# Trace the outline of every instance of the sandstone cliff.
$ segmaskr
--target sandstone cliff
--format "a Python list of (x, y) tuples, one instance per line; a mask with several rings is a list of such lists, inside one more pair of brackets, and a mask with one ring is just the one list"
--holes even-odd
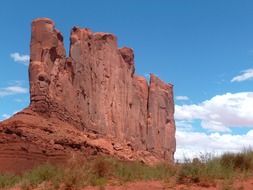
[[(20, 170), (26, 169), (30, 162), (36, 163), (48, 160), (64, 160), (73, 150), (87, 155), (99, 152), (114, 155), (121, 158), (130, 160), (137, 159), (149, 163), (165, 160), (171, 162), (175, 151), (175, 132), (174, 115), (173, 86), (165, 83), (155, 76), (151, 74), (149, 84), (144, 77), (135, 75), (134, 58), (133, 50), (129, 48), (118, 48), (116, 36), (106, 33), (95, 33), (88, 29), (74, 27), (71, 32), (69, 56), (66, 55), (62, 36), (50, 19), (42, 18), (33, 21), (30, 49), (29, 77), (30, 81), (30, 106), (21, 112), (0, 124), (0, 170), (10, 170), (12, 162), (25, 164)], [(1, 163), (6, 163), (3, 168)], [(12, 155), (16, 155), (15, 160)]]

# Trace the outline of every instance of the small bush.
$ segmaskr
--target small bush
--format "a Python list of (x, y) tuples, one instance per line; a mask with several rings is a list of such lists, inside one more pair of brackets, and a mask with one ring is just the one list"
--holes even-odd
[(247, 171), (253, 168), (253, 158), (250, 153), (236, 153), (238, 154), (231, 153), (227, 153), (223, 155), (222, 154), (220, 161), (223, 167), (228, 168), (232, 168), (236, 170), (245, 171)]
[(94, 175), (100, 178), (108, 177), (110, 175), (111, 171), (111, 164), (109, 159), (101, 158), (99, 158), (95, 160), (93, 166), (92, 165), (92, 170)]
[(182, 165), (179, 170), (177, 176), (177, 182), (180, 183), (196, 183), (200, 182), (201, 172), (201, 168), (200, 164), (198, 164), (191, 162), (193, 163), (186, 163), (182, 164)]
[(59, 169), (55, 166), (48, 164), (44, 164), (46, 165), (42, 165), (30, 171), (25, 173), (23, 176), (24, 183), (33, 187), (35, 187), (39, 184), (40, 184), (45, 181), (48, 181), (56, 177), (58, 172), (59, 172)]
[(0, 175), (0, 189), (11, 187), (13, 186), (20, 180), (18, 176), (7, 174), (4, 174)]

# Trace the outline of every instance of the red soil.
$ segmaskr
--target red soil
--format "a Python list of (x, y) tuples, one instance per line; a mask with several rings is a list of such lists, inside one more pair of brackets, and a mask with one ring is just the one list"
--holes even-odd
[(107, 190), (253, 190), (253, 178), (246, 180), (242, 181), (238, 180), (234, 182), (233, 181), (233, 185), (224, 183), (225, 182), (221, 182), (215, 185), (215, 184), (209, 185), (211, 184), (187, 184), (181, 185), (170, 183), (164, 183), (160, 181), (142, 181), (129, 183), (119, 186), (106, 186), (105, 188), (97, 187), (89, 187), (82, 189), (85, 190), (102, 190), (100, 189)]
[[(238, 180), (232, 183), (219, 182), (216, 184), (207, 184), (209, 183), (203, 184), (205, 183), (199, 184), (180, 184), (170, 183), (166, 183), (159, 181), (141, 181), (128, 183), (121, 185), (110, 185), (103, 187), (94, 187), (90, 186), (83, 189), (81, 190), (253, 190), (253, 178), (245, 180)], [(45, 186), (44, 189), (42, 184), (41, 186), (32, 190), (45, 190)], [(19, 188), (13, 188), (9, 190), (22, 190)], [(59, 189), (61, 190), (65, 190), (64, 187), (63, 189)]]

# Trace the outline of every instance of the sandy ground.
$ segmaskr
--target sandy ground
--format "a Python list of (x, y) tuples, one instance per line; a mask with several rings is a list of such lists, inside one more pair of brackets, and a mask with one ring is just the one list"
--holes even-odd
[(240, 181), (235, 181), (232, 187), (231, 184), (227, 184), (221, 183), (217, 185), (198, 184), (178, 185), (160, 182), (161, 181), (146, 181), (130, 183), (120, 186), (116, 186), (96, 187), (89, 187), (82, 189), (85, 190), (253, 190), (253, 179), (248, 179), (250, 180)]
[[(143, 181), (127, 183), (123, 185), (110, 185), (103, 187), (87, 187), (81, 190), (253, 190), (253, 178), (246, 180), (242, 181), (238, 180), (234, 182), (233, 181), (233, 186), (230, 182), (230, 184), (223, 184), (225, 183), (221, 182), (218, 184), (188, 184), (181, 185), (170, 183), (166, 183), (159, 181)], [(39, 188), (33, 189), (36, 190), (48, 190), (40, 186)], [(9, 190), (22, 190), (19, 188), (13, 188)], [(65, 189), (60, 189), (63, 190), (67, 190)]]

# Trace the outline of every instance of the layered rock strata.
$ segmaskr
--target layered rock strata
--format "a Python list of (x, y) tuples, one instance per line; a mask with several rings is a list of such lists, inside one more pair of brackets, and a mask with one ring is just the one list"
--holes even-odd
[[(8, 120), (0, 124), (0, 137), (3, 136), (8, 139), (6, 131), (7, 127), (18, 128), (21, 121), (23, 129), (27, 123), (30, 130), (40, 129), (46, 126), (50, 131), (50, 126), (54, 129), (54, 133), (59, 134), (64, 131), (63, 126), (71, 131), (79, 131), (75, 133), (89, 137), (86, 134), (95, 134), (96, 138), (105, 139), (106, 142), (111, 142), (112, 150), (116, 144), (120, 143), (119, 147), (131, 147), (132, 154), (132, 159), (139, 159), (144, 158), (146, 154), (155, 158), (150, 160), (165, 160), (171, 162), (175, 151), (175, 133), (173, 91), (173, 85), (165, 83), (152, 74), (148, 85), (146, 78), (135, 75), (134, 54), (132, 49), (126, 47), (118, 48), (116, 36), (108, 33), (95, 33), (88, 29), (74, 27), (71, 32), (70, 41), (69, 56), (67, 56), (64, 46), (62, 34), (56, 29), (53, 21), (46, 18), (41, 18), (32, 21), (32, 31), (30, 49), (30, 62), (29, 69), (30, 91), (30, 106), (22, 112)], [(45, 126), (37, 123), (37, 119), (46, 122)], [(60, 155), (65, 152), (66, 146), (60, 145), (64, 148), (60, 151)], [(40, 133), (36, 133), (34, 138), (41, 139)], [(37, 144), (32, 138), (27, 141)], [(0, 162), (2, 152), (3, 152), (0, 145)], [(103, 151), (106, 153), (112, 154), (112, 151)], [(43, 143), (45, 150), (48, 145)], [(22, 122), (22, 117), (24, 117), (25, 122)], [(11, 143), (13, 139), (11, 140), (5, 142)], [(55, 149), (51, 145), (49, 149)], [(119, 154), (114, 152), (114, 156)], [(103, 146), (102, 142), (99, 146)]]

